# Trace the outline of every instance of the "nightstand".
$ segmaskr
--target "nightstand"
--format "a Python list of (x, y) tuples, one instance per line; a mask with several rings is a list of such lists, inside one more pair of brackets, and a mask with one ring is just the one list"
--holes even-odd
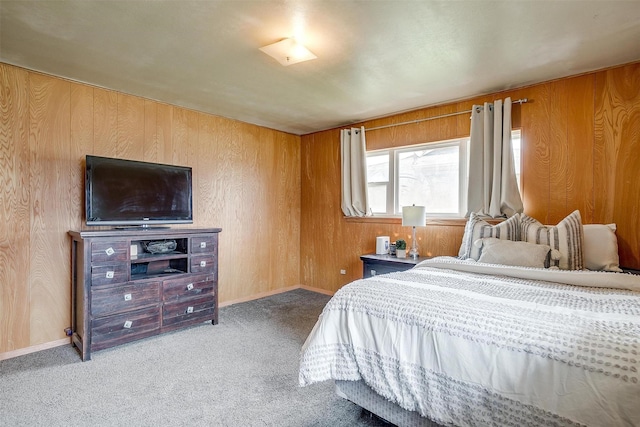
[(368, 278), (376, 275), (407, 270), (424, 260), (431, 258), (429, 257), (420, 257), (415, 260), (409, 257), (405, 258), (398, 258), (394, 256), (388, 255), (367, 254), (360, 257), (363, 262), (363, 278)]

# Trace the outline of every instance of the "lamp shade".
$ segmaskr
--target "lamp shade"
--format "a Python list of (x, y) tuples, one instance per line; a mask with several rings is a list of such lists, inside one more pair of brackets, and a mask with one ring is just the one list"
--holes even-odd
[(426, 211), (424, 206), (414, 206), (406, 206), (402, 207), (402, 226), (426, 226)]

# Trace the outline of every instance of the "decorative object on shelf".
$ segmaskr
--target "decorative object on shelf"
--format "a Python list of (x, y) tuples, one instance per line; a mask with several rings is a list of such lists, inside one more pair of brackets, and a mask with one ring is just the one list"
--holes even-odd
[(426, 210), (424, 206), (417, 206), (413, 205), (411, 206), (404, 206), (402, 209), (402, 226), (412, 226), (412, 246), (408, 256), (414, 259), (418, 259), (419, 253), (415, 230), (416, 226), (426, 226)]
[(402, 239), (398, 239), (395, 243), (396, 247), (396, 254), (397, 258), (406, 258), (406, 241)]
[(376, 240), (376, 254), (388, 254), (389, 252), (389, 244), (390, 240), (389, 236), (378, 236)]
[(155, 241), (143, 242), (143, 246), (146, 252), (154, 254), (168, 253), (173, 251), (177, 248), (177, 244), (175, 240), (164, 240), (162, 241)]

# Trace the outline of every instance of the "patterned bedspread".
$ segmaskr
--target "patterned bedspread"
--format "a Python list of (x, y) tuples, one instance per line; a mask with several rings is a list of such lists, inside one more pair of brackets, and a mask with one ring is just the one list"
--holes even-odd
[[(376, 392), (405, 409), (415, 411), (441, 424), (461, 426), (562, 426), (579, 425), (602, 426), (640, 426), (640, 292), (626, 289), (640, 289), (640, 278), (617, 273), (575, 274), (573, 281), (584, 286), (568, 285), (550, 281), (563, 276), (540, 269), (507, 268), (499, 271), (500, 275), (472, 272), (476, 266), (451, 258), (436, 258), (422, 263), (412, 270), (355, 281), (339, 290), (327, 305), (302, 349), (299, 379), (301, 386), (327, 380), (362, 380)], [(603, 288), (603, 281), (615, 286), (615, 281), (623, 276), (625, 290)]]

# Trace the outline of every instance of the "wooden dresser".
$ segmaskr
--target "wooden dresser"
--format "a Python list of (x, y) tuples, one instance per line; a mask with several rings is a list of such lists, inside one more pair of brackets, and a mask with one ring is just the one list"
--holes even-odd
[(207, 321), (218, 324), (218, 234), (221, 228), (205, 229), (150, 229), (137, 229), (70, 232), (72, 244), (72, 343), (78, 350), (83, 360), (90, 360), (92, 352), (190, 325)]

